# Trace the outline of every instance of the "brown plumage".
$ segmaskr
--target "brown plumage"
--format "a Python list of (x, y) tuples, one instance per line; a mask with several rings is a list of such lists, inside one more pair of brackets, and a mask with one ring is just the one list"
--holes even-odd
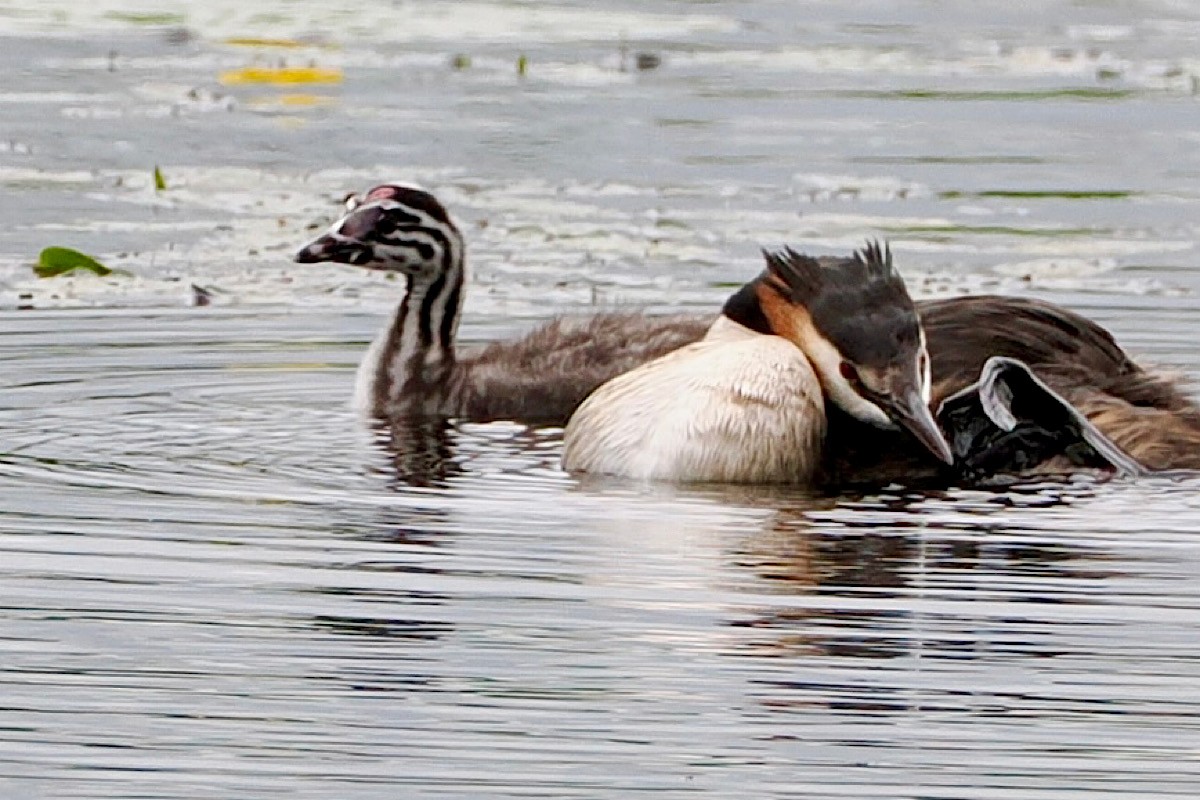
[(372, 345), (359, 368), (355, 403), (368, 414), (384, 419), (460, 418), (480, 421), (504, 419), (561, 425), (584, 397), (606, 380), (703, 336), (713, 318), (692, 316), (655, 317), (636, 313), (604, 313), (589, 317), (555, 319), (520, 339), (471, 348), (458, 347), (456, 333), (466, 282), (465, 246), (461, 233), (439, 201), (425, 190), (402, 184), (383, 184), (348, 202), (348, 213), (295, 255), (301, 263), (336, 262), (403, 275), (408, 286), (390, 321)]
[(561, 425), (584, 398), (605, 381), (702, 337), (712, 322), (711, 317), (691, 315), (651, 316), (638, 313), (604, 313), (589, 317), (565, 317), (552, 320), (519, 339), (494, 343), (460, 354), (455, 369), (443, 389), (451, 415), (477, 420), (508, 419)]
[(1095, 323), (1064, 308), (1038, 300), (996, 296), (976, 296), (919, 303), (933, 366), (934, 403), (974, 381), (987, 357), (999, 355), (1019, 359), (1089, 419), (1103, 434), (1149, 469), (1200, 469), (1200, 409), (1174, 379), (1146, 370), (1131, 360), (1107, 331)]
[[(455, 417), (476, 420), (505, 419), (560, 424), (593, 389), (615, 376), (702, 338), (717, 315), (708, 313), (660, 317), (620, 313), (554, 320), (520, 339), (473, 348), (458, 348), (455, 337), (465, 286), (465, 247), (458, 229), (440, 203), (429, 192), (401, 184), (383, 184), (356, 198), (346, 215), (296, 255), (301, 262), (331, 261), (403, 274), (408, 288), (390, 322), (367, 354), (360, 369), (356, 398), (361, 409), (381, 418)], [(1083, 413), (1114, 442), (1150, 469), (1200, 469), (1200, 409), (1173, 379), (1147, 371), (1132, 361), (1102, 327), (1067, 309), (1037, 300), (997, 296), (977, 296), (918, 302), (932, 368), (934, 404), (975, 381), (986, 359), (1002, 355), (1025, 362), (1043, 381)], [(848, 476), (866, 482), (907, 479), (935, 470), (925, 453), (905, 439), (840, 416), (835, 407), (829, 419), (826, 474), (833, 484)]]
[[(974, 383), (988, 357), (1003, 356), (1019, 360), (1092, 422), (1108, 438), (1149, 470), (1200, 469), (1200, 409), (1175, 379), (1146, 370), (1129, 358), (1106, 330), (1075, 312), (1038, 299), (982, 295), (918, 302), (933, 372), (932, 404), (936, 407), (945, 398)], [(936, 477), (939, 467), (897, 433), (883, 436), (842, 415), (831, 420), (828, 436), (839, 445), (826, 447), (825, 481), (830, 484), (908, 482)], [(1065, 461), (1051, 460), (1040, 469), (1048, 472), (1066, 469)]]

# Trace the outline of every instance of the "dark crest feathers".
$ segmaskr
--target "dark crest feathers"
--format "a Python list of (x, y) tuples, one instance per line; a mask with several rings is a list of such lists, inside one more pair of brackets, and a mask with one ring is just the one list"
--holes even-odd
[(832, 279), (847, 288), (857, 285), (865, 289), (867, 284), (877, 281), (891, 282), (900, 280), (893, 267), (892, 255), (889, 246), (876, 240), (867, 242), (862, 249), (854, 252), (851, 258), (816, 258), (802, 254), (787, 246), (777, 251), (763, 251), (769, 277), (773, 277), (777, 290), (794, 300), (804, 301), (817, 297)]
[(784, 293), (797, 297), (810, 297), (818, 292), (823, 282), (823, 268), (818, 259), (797, 252), (786, 245), (783, 249), (774, 251), (762, 250), (769, 275), (775, 278), (781, 284), (778, 288), (788, 290)]
[(867, 242), (864, 248), (854, 253), (854, 258), (868, 270), (868, 276), (876, 278), (890, 278), (894, 275), (892, 256), (889, 245), (876, 240)]
[(919, 341), (919, 317), (902, 279), (894, 269), (890, 247), (873, 240), (848, 257), (807, 257), (789, 248), (764, 253), (767, 263), (766, 284), (788, 301), (803, 306), (814, 326), (846, 359), (861, 365), (885, 365), (897, 359), (914, 358)]

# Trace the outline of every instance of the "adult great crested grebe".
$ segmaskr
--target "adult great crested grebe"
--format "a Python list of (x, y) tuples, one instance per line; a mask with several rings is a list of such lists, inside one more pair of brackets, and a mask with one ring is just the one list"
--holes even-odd
[(938, 460), (951, 464), (953, 452), (930, 413), (931, 371), (918, 313), (887, 252), (874, 244), (848, 258), (811, 258), (789, 249), (765, 254), (768, 269), (732, 296), (703, 340), (683, 347), (609, 381), (588, 397), (571, 417), (564, 434), (564, 469), (650, 480), (753, 483), (812, 483), (821, 467), (826, 438), (826, 406), (832, 404), (856, 419), (882, 427), (895, 423)]
[[(1200, 469), (1200, 410), (1171, 380), (1146, 371), (1129, 359), (1105, 330), (1072, 312), (1035, 300), (986, 295), (912, 304), (885, 251), (870, 246), (852, 259), (806, 258), (789, 251), (768, 257), (768, 271), (733, 296), (705, 340), (660, 358), (601, 387), (581, 405), (566, 428), (563, 467), (571, 471), (675, 481), (793, 482), (823, 485), (978, 481), (1028, 471), (1061, 472), (1088, 466), (1125, 474), (1169, 468)], [(923, 397), (937, 409), (941, 431), (950, 437), (954, 464), (929, 436), (929, 427), (898, 418), (877, 372), (863, 369), (863, 361), (910, 363), (917, 359)]]
[(701, 337), (711, 322), (711, 316), (681, 315), (655, 317), (636, 313), (603, 313), (587, 317), (555, 319), (521, 338), (464, 351), (455, 341), (466, 281), (465, 240), (441, 203), (431, 193), (410, 184), (381, 184), (347, 201), (347, 212), (325, 232), (301, 248), (294, 258), (301, 263), (334, 262), (402, 274), (408, 286), (389, 323), (372, 343), (359, 367), (355, 395), (358, 408), (380, 418), (456, 417), (480, 421), (503, 419), (561, 424), (588, 393), (610, 378)]

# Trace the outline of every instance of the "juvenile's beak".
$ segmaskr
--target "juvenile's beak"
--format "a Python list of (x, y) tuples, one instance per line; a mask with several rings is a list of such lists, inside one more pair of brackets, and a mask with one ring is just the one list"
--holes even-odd
[(316, 238), (304, 246), (294, 255), (293, 260), (299, 263), (313, 263), (331, 261), (338, 241), (331, 235), (327, 233)]
[(910, 385), (897, 392), (878, 399), (877, 402), (895, 423), (912, 434), (927, 450), (944, 463), (952, 465), (954, 461), (952, 450), (944, 435), (938, 426), (928, 406), (924, 401), (916, 385)]
[(374, 251), (370, 244), (340, 234), (327, 232), (308, 243), (294, 255), (293, 260), (299, 263), (329, 262), (366, 267), (374, 258)]

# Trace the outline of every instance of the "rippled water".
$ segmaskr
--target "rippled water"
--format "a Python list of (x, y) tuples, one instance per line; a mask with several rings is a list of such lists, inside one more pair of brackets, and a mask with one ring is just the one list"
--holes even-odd
[[(419, 178), (437, 191), (467, 224), (474, 275), (463, 334), (472, 340), (507, 335), (548, 312), (625, 303), (708, 308), (755, 270), (756, 247), (785, 240), (826, 253), (885, 235), (920, 294), (988, 289), (1032, 293), (1085, 310), (1143, 358), (1200, 377), (1196, 93), (1200, 12), (1180, 3), (1047, 3), (1036, 13), (997, 4), (854, 4), (854, 10), (799, 3), (504, 4), (193, 3), (0, 3), (0, 64), (8, 77), (0, 107), (0, 599), (0, 795), (5, 798), (454, 797), (1002, 798), (1195, 797), (1200, 790), (1200, 478), (1025, 485), (1011, 491), (818, 497), (771, 489), (678, 489), (570, 479), (558, 470), (559, 432), (497, 423), (426, 432), (435, 467), (399, 455), (412, 445), (366, 429), (346, 406), (356, 360), (398, 287), (351, 270), (291, 266), (286, 255), (335, 209), (338, 195), (382, 177)], [(220, 73), (280, 61), (343, 69), (342, 84), (301, 87), (222, 85)], [(47, 244), (77, 246), (130, 273), (112, 278), (33, 279), (27, 264)], [(212, 290), (213, 306), (190, 307), (191, 283)], [(637, 51), (661, 55), (657, 70), (631, 69)], [(300, 49), (229, 40), (298, 37)], [(169, 188), (153, 191), (156, 163)]]

